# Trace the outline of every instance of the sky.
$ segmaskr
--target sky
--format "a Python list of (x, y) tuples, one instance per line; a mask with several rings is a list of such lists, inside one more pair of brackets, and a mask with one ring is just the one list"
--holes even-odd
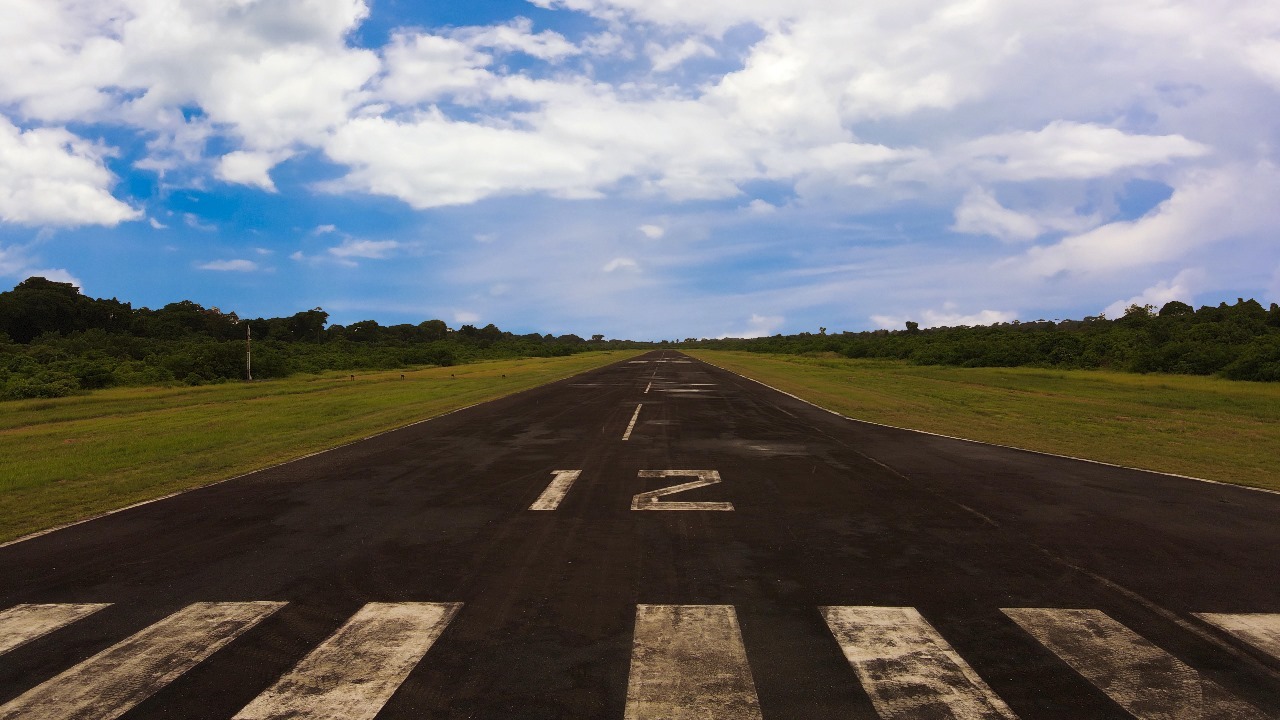
[(1131, 304), (1280, 301), (1280, 9), (1275, 0), (897, 0), (0, 0), (0, 287), (36, 275), (77, 284), (87, 294), (155, 308), (184, 298), (249, 317), (286, 315), (320, 306), (337, 322), (495, 324), (504, 330), (647, 340), (900, 328), (909, 319), (928, 327), (1121, 314)]

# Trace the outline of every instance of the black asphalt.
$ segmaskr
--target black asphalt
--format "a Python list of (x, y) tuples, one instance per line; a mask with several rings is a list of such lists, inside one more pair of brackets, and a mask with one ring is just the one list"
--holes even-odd
[[(637, 603), (734, 605), (765, 718), (873, 718), (875, 711), (816, 609), (827, 604), (916, 607), (1021, 718), (1126, 718), (1125, 712), (999, 612), (1008, 606), (1100, 609), (1270, 716), (1280, 717), (1280, 663), (1202, 623), (1192, 612), (1280, 613), (1280, 496), (851, 422), (712, 366), (666, 350), (615, 365), (302, 460), (0, 548), (0, 610), (21, 603), (110, 602), (112, 607), (0, 657), (0, 704), (193, 601), (284, 600), (290, 604), (130, 712), (126, 718), (230, 718), (368, 601), (464, 602), (457, 617), (385, 707), (379, 718), (622, 718)], [(730, 501), (734, 512), (640, 512), (629, 509), (633, 495), (677, 482), (639, 478), (639, 470), (716, 469), (724, 482), (667, 499)], [(558, 469), (583, 471), (556, 511), (528, 510)], [(621, 440), (639, 402), (644, 404), (629, 440)]]

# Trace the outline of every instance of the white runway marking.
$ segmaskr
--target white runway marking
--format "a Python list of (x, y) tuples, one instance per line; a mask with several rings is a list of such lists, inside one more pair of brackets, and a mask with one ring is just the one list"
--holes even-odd
[(0, 612), (0, 655), (90, 615), (110, 605), (108, 604), (22, 604)]
[(344, 625), (301, 661), (275, 684), (238, 713), (233, 720), (284, 720), (288, 718), (306, 718), (310, 720), (370, 720), (377, 714), (447, 626), (460, 607), (461, 603), (372, 603), (366, 605)]
[(928, 717), (948, 717), (960, 720), (1013, 720), (1017, 717), (942, 637), (914, 608), (833, 606), (819, 609), (880, 716), (888, 720)]
[(0, 707), (1, 720), (111, 720), (125, 713), (283, 606), (282, 602), (239, 602), (235, 603), (195, 603), (177, 612), (90, 658)]
[(648, 394), (653, 384), (651, 380), (646, 387), (644, 391), (644, 394)]
[(633, 431), (641, 411), (643, 404), (638, 404), (636, 409), (622, 437), (622, 441), (628, 441)]
[(636, 494), (632, 501), (631, 510), (685, 510), (734, 511), (734, 505), (729, 502), (695, 501), (691, 502), (669, 501), (660, 501), (658, 498), (702, 487), (713, 485), (721, 482), (721, 478), (717, 470), (641, 470), (637, 476), (644, 478), (693, 477), (697, 480), (686, 483)]
[(529, 510), (545, 511), (556, 510), (568, 491), (581, 474), (581, 470), (553, 470), (554, 479), (531, 506)]
[(736, 614), (732, 606), (708, 605), (638, 605), (637, 610), (632, 655), (624, 720), (708, 720), (719, 718), (738, 720), (761, 720), (761, 713)]
[(1202, 718), (1263, 719), (1263, 715), (1212, 682), (1200, 677), (1197, 672), (1101, 611), (1085, 609), (1023, 609), (1002, 609), (1018, 625), (1119, 705), (1140, 720)]
[(1197, 616), (1280, 660), (1280, 613), (1236, 614), (1198, 613)]

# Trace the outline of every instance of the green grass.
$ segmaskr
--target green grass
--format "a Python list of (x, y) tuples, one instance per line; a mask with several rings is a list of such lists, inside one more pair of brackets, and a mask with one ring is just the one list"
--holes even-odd
[(1231, 483), (1280, 490), (1280, 384), (1242, 382), (1203, 377), (1015, 368), (965, 368), (911, 365), (897, 362), (769, 355), (716, 351), (689, 351), (691, 355), (761, 381), (849, 417), (976, 440)]
[(196, 387), (114, 389), (61, 399), (6, 402), (0, 405), (0, 541), (258, 469), (471, 405), (560, 379), (637, 354), (632, 352), (594, 352), (559, 358), (485, 362), (448, 368), (360, 372), (353, 383), (347, 373), (332, 373), (256, 383), (241, 383)]

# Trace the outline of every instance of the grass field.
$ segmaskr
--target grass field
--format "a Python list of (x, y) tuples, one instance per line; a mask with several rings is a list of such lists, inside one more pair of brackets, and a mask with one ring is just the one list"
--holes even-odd
[(784, 390), (823, 407), (857, 419), (1030, 449), (1280, 491), (1280, 384), (1240, 382), (1203, 377), (1011, 368), (965, 368), (913, 365), (895, 362), (769, 355), (715, 351), (689, 351), (691, 355)]
[(560, 358), (486, 362), (461, 366), (404, 371), (358, 373), (355, 382), (344, 372), (248, 384), (242, 383), (197, 387), (111, 389), (69, 398), (0, 403), (0, 542), (186, 488), (203, 485), (542, 384), (632, 356), (632, 352), (594, 352)]

